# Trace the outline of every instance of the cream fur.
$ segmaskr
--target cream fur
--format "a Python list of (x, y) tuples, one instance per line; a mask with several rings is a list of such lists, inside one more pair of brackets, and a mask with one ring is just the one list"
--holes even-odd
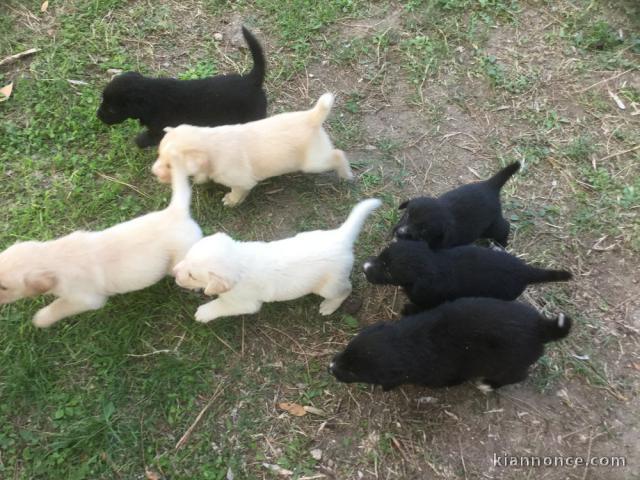
[(201, 183), (209, 179), (231, 188), (231, 192), (225, 195), (223, 203), (228, 206), (234, 206), (242, 202), (257, 183), (267, 178), (298, 171), (313, 173), (335, 170), (343, 179), (352, 179), (353, 175), (347, 159), (342, 151), (334, 148), (322, 125), (331, 110), (334, 99), (332, 93), (323, 94), (314, 107), (306, 111), (283, 113), (264, 119), (243, 124), (214, 127), (199, 127), (188, 125), (181, 125), (175, 128), (165, 128), (166, 134), (160, 144), (158, 158), (151, 169), (160, 182), (167, 183), (171, 180), (171, 165), (180, 164), (193, 176), (196, 183)]
[(200, 227), (191, 219), (189, 211), (191, 191), (186, 173), (174, 174), (172, 201), (166, 209), (148, 214), (97, 232), (78, 231), (54, 240), (43, 242), (30, 241), (17, 243), (0, 253), (0, 304), (7, 304), (23, 298), (46, 294), (56, 295), (57, 299), (37, 312), (32, 320), (37, 327), (48, 327), (63, 318), (83, 312), (101, 308), (109, 296), (141, 289), (150, 286), (172, 272), (174, 266), (181, 260), (192, 245), (202, 238)]
[(333, 313), (351, 293), (350, 273), (353, 265), (353, 245), (367, 216), (382, 203), (376, 199), (368, 199), (356, 205), (343, 225), (338, 229), (326, 231), (321, 230), (301, 233), (291, 238), (270, 242), (237, 242), (223, 232), (204, 238), (194, 245), (174, 270), (176, 281), (182, 287), (196, 290), (203, 289), (207, 295), (218, 295), (217, 299), (199, 307), (195, 316), (196, 320), (205, 323), (220, 317), (244, 314), (256, 313), (264, 302), (291, 300), (312, 293), (322, 296), (325, 300), (320, 304), (320, 314), (327, 315)]

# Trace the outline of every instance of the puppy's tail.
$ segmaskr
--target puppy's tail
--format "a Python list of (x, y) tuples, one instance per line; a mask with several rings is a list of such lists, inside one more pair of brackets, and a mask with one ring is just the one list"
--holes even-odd
[(266, 69), (266, 64), (262, 48), (258, 41), (248, 29), (243, 26), (242, 29), (243, 35), (248, 45), (251, 52), (254, 64), (253, 68), (246, 76), (246, 78), (250, 79), (256, 86), (261, 87), (264, 81)]
[(320, 126), (325, 120), (329, 114), (333, 105), (334, 101), (334, 95), (330, 93), (325, 93), (319, 98), (317, 102), (311, 110), (311, 122), (315, 125)]
[(170, 203), (168, 208), (189, 215), (190, 209), (192, 191), (187, 172), (182, 165), (175, 165), (179, 162), (172, 162), (171, 175), (172, 194)]
[(531, 267), (529, 282), (527, 283), (543, 283), (561, 281), (567, 281), (572, 279), (572, 275), (571, 272), (564, 270), (550, 270), (542, 269)]
[(379, 207), (382, 203), (379, 199), (367, 199), (357, 204), (352, 210), (347, 219), (338, 230), (343, 237), (351, 244), (354, 243), (360, 232), (366, 219), (375, 209)]
[(514, 162), (498, 172), (494, 176), (487, 180), (487, 183), (493, 187), (497, 190), (500, 190), (503, 186), (520, 168), (521, 164), (518, 162)]
[(554, 319), (550, 319), (542, 317), (540, 321), (540, 340), (544, 343), (561, 339), (566, 337), (571, 330), (572, 322), (571, 318), (562, 313), (561, 313)]

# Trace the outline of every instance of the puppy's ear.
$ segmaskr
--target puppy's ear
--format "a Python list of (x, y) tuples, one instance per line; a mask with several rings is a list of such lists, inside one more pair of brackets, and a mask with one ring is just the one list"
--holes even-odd
[(25, 275), (24, 281), (27, 291), (27, 295), (32, 296), (40, 295), (46, 293), (55, 287), (58, 280), (54, 272), (48, 271), (40, 271), (38, 272), (31, 272)]
[(163, 130), (166, 134), (167, 133), (174, 129), (174, 127), (172, 127), (166, 126), (168, 127), (164, 127)]
[(172, 270), (172, 274), (175, 278), (176, 277), (178, 272), (184, 265), (184, 260), (182, 260), (175, 265)]
[(209, 281), (204, 291), (205, 295), (214, 295), (223, 293), (229, 291), (233, 286), (232, 282), (228, 279), (220, 276), (212, 272), (208, 272), (209, 276)]
[(410, 201), (411, 200), (407, 200), (405, 201), (399, 205), (398, 209), (401, 210), (405, 209), (408, 205)]
[(190, 175), (194, 175), (208, 171), (208, 159), (206, 154), (201, 151), (191, 150), (183, 153), (183, 158), (185, 159), (184, 164), (188, 174)]

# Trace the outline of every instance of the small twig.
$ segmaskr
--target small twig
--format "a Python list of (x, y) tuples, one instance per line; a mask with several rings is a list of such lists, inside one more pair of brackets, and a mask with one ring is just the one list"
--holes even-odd
[(21, 58), (26, 56), (31, 55), (41, 50), (37, 48), (33, 48), (28, 50), (9, 56), (5, 58), (0, 61), (0, 66), (12, 63), (17, 60)]
[(468, 480), (467, 472), (464, 458), (462, 450), (462, 447), (460, 438), (458, 438), (459, 447), (461, 460), (463, 468), (464, 476), (465, 480)]
[(195, 420), (179, 440), (175, 446), (175, 450), (179, 449), (187, 442), (193, 431), (196, 427), (204, 415), (222, 391), (223, 383), (219, 383), (214, 393), (208, 402), (198, 415)]
[(589, 439), (588, 448), (585, 465), (585, 469), (582, 478), (582, 480), (586, 479), (588, 473), (590, 457), (592, 448), (592, 444), (594, 437), (590, 434)]
[(126, 186), (130, 188), (141, 195), (147, 198), (152, 198), (151, 196), (142, 191), (136, 187), (132, 185), (117, 179), (116, 178), (109, 175), (98, 172), (98, 175), (107, 180), (110, 181)]
[(222, 343), (235, 354), (237, 354), (237, 351), (232, 347), (231, 347), (229, 343), (224, 340), (219, 336), (212, 330), (211, 332), (214, 337)]
[(576, 91), (575, 93), (583, 93), (598, 85), (608, 82), (628, 73), (637, 69), (634, 67), (615, 75), (611, 77), (600, 81), (593, 84), (592, 85), (581, 90)]
[(154, 351), (143, 354), (126, 354), (128, 355), (126, 356), (139, 358), (146, 357), (162, 353), (170, 353), (174, 352), (174, 350), (164, 349), (161, 350), (154, 350)]
[(640, 144), (629, 149), (618, 152), (605, 156), (598, 160), (598, 162), (601, 162), (610, 158), (618, 156), (635, 151), (636, 150), (640, 149)]

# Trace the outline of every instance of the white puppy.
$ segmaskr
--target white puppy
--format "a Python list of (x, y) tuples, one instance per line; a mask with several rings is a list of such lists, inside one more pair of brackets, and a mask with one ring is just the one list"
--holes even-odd
[(165, 127), (166, 134), (159, 145), (159, 155), (151, 170), (160, 181), (167, 184), (171, 178), (171, 166), (177, 164), (185, 167), (196, 183), (201, 183), (209, 179), (231, 188), (231, 192), (225, 195), (223, 203), (228, 206), (234, 206), (242, 202), (257, 183), (267, 178), (298, 171), (313, 173), (335, 170), (343, 179), (352, 179), (353, 175), (343, 151), (334, 148), (322, 125), (329, 113), (334, 101), (333, 94), (327, 93), (322, 95), (314, 107), (306, 111), (283, 113), (264, 119), (243, 124), (214, 127), (199, 127), (188, 125), (181, 125), (175, 128)]
[(217, 299), (199, 307), (195, 317), (197, 321), (205, 323), (220, 317), (258, 312), (263, 302), (284, 301), (314, 293), (325, 298), (320, 307), (320, 314), (327, 315), (333, 313), (351, 293), (351, 286), (349, 278), (354, 259), (353, 245), (368, 215), (382, 203), (377, 199), (369, 199), (357, 204), (343, 225), (336, 230), (304, 232), (287, 239), (270, 242), (240, 242), (234, 240), (223, 232), (204, 238), (194, 245), (173, 271), (179, 286), (195, 290), (203, 288), (206, 295), (218, 295)]
[(166, 209), (148, 214), (97, 232), (77, 231), (61, 238), (44, 242), (28, 241), (15, 244), (0, 254), (0, 304), (7, 304), (23, 298), (46, 294), (56, 295), (57, 299), (37, 312), (32, 322), (38, 327), (48, 327), (63, 318), (83, 312), (101, 308), (109, 296), (141, 289), (150, 286), (172, 272), (174, 266), (181, 260), (192, 245), (202, 238), (200, 227), (191, 218), (189, 210), (191, 195), (191, 190), (186, 172), (175, 170), (171, 203)]

